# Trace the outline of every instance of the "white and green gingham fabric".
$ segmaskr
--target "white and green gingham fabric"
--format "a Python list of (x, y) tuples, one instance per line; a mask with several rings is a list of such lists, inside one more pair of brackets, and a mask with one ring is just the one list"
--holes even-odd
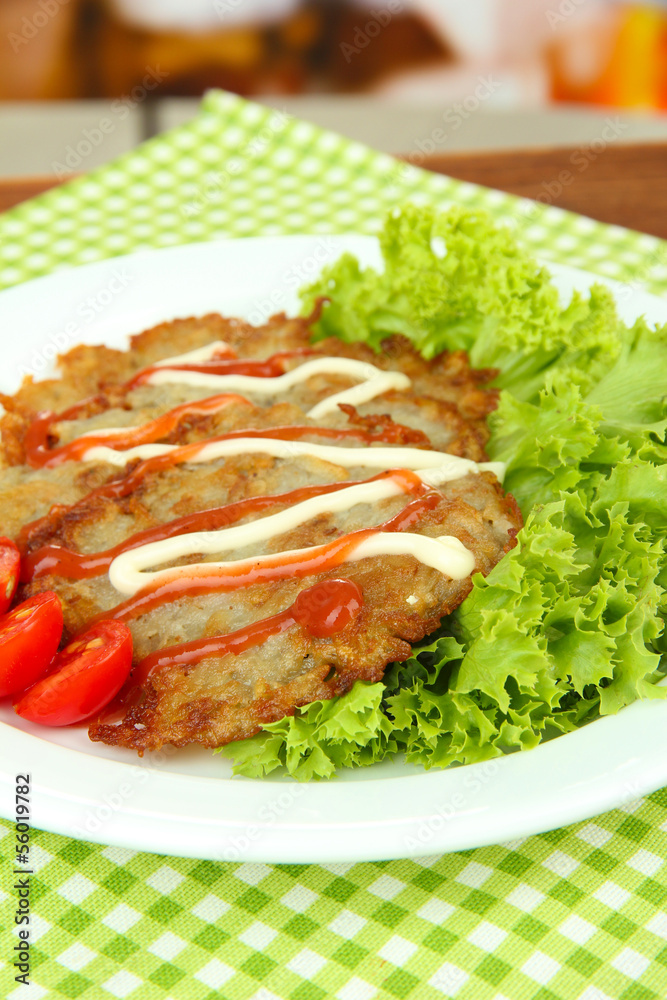
[[(415, 861), (297, 866), (196, 861), (80, 842), (33, 830), (32, 863), (31, 986), (16, 984), (12, 953), (14, 939), (13, 826), (1, 826), (3, 928), (0, 996), (24, 1000), (63, 998), (154, 1000), (368, 1000), (386, 998), (481, 1000), (664, 1000), (667, 996), (667, 790), (591, 821), (510, 844)], [(445, 207), (454, 202), (487, 210), (541, 256), (572, 264), (659, 293), (667, 288), (667, 245), (656, 239), (419, 170), (343, 138), (228, 94), (213, 92), (194, 122), (150, 141), (111, 164), (0, 216), (0, 288), (57, 270), (140, 249), (215, 239), (293, 233), (376, 232), (386, 211), (405, 200)]]

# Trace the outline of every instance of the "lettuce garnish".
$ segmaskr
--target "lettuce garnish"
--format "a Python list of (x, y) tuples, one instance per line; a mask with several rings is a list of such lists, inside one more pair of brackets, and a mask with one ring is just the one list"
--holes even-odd
[(517, 544), (485, 579), (477, 574), (470, 596), (406, 662), (390, 665), (382, 684), (357, 683), (343, 698), (311, 704), (290, 717), (266, 726), (258, 736), (224, 748), (239, 773), (257, 778), (281, 767), (298, 780), (331, 777), (338, 768), (367, 765), (398, 753), (426, 768), (475, 762), (536, 744), (642, 698), (665, 697), (667, 686), (656, 686), (667, 668), (667, 463), (667, 326), (652, 330), (641, 318), (630, 328), (620, 321), (611, 292), (598, 284), (563, 307), (549, 276), (516, 242), (511, 233), (480, 213), (453, 209), (443, 214), (410, 205), (388, 217), (381, 238), (384, 272), (363, 268), (346, 253), (301, 294), (305, 313), (322, 294), (331, 299), (315, 329), (315, 337), (367, 342), (377, 351), (390, 333), (404, 333), (428, 359), (444, 350), (465, 349), (474, 366), (499, 368), (500, 406), (491, 416), (490, 458), (508, 462), (505, 488), (515, 496), (526, 519)]

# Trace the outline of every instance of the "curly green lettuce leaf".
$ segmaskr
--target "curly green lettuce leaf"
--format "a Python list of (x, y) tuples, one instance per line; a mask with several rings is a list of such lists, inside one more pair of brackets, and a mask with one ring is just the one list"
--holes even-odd
[(665, 441), (667, 434), (667, 326), (652, 329), (640, 318), (630, 330), (623, 329), (621, 351), (614, 365), (609, 368), (589, 393), (588, 400), (599, 408), (603, 417), (604, 432), (628, 441), (635, 450), (643, 448), (642, 457), (660, 462), (667, 462), (667, 448)]
[(511, 389), (520, 399), (532, 399), (545, 382), (546, 373), (556, 366), (584, 381), (604, 371), (619, 354), (616, 310), (609, 290), (595, 285), (586, 300), (577, 293), (565, 309), (547, 271), (523, 251), (509, 231), (495, 226), (487, 215), (455, 208), (446, 213), (409, 205), (388, 217), (380, 241), (385, 270), (381, 273), (361, 266), (349, 253), (324, 269), (319, 279), (301, 292), (304, 313), (309, 313), (318, 297), (330, 298), (315, 329), (316, 340), (332, 335), (348, 342), (361, 340), (379, 351), (385, 338), (397, 332), (409, 338), (427, 359), (445, 350), (467, 350), (475, 367), (498, 367), (498, 386)]
[[(584, 403), (578, 386), (570, 384), (561, 388), (541, 391), (536, 403), (522, 402), (508, 392), (501, 393), (497, 410), (489, 416), (489, 424), (492, 434), (489, 449), (494, 460), (506, 463), (504, 489), (515, 497), (524, 513), (530, 511), (535, 504), (552, 500), (563, 491), (575, 489), (590, 473), (589, 462), (600, 442), (599, 425), (602, 416), (599, 410)], [(603, 459), (617, 461), (629, 452), (618, 442), (609, 442)]]
[(331, 777), (338, 768), (369, 765), (398, 750), (396, 742), (392, 737), (393, 725), (382, 709), (384, 687), (383, 683), (370, 684), (358, 681), (348, 693), (337, 699), (313, 702), (293, 716), (265, 726), (261, 734), (217, 750), (234, 759), (235, 772), (250, 777), (264, 777), (280, 767), (299, 781)]
[(410, 206), (388, 219), (382, 239), (385, 272), (364, 269), (347, 254), (302, 294), (307, 309), (316, 295), (331, 295), (316, 334), (366, 342), (378, 350), (388, 334), (402, 332), (429, 358), (445, 349), (467, 349), (474, 365), (501, 368), (499, 406), (490, 418), (489, 456), (508, 465), (504, 487), (518, 499), (526, 521), (515, 546), (486, 577), (475, 576), (472, 592), (436, 635), (415, 646), (409, 660), (389, 666), (382, 684), (358, 684), (342, 699), (315, 703), (268, 727), (255, 738), (225, 748), (240, 773), (258, 777), (281, 766), (298, 779), (333, 776), (338, 768), (365, 765), (399, 753), (427, 768), (470, 763), (532, 746), (642, 698), (665, 697), (667, 687), (655, 685), (667, 667), (667, 439), (667, 327), (652, 329), (641, 319), (629, 328), (619, 321), (610, 293), (598, 286), (563, 309), (546, 273), (518, 248), (512, 237), (478, 213), (453, 210), (443, 215)]
[[(531, 748), (552, 732), (567, 732), (600, 715), (612, 713), (638, 698), (664, 697), (666, 688), (656, 687), (661, 652), (656, 643), (662, 629), (658, 570), (665, 553), (663, 524), (654, 531), (637, 517), (645, 496), (650, 500), (665, 481), (665, 470), (624, 461), (608, 477), (600, 476), (590, 503), (583, 492), (564, 493), (558, 501), (536, 506), (519, 536), (519, 543), (486, 578), (476, 576), (472, 593), (447, 623), (454, 633), (416, 647), (410, 660), (389, 669), (383, 686), (358, 684), (342, 699), (314, 703), (291, 717), (265, 727), (263, 734), (225, 749), (238, 773), (256, 777), (282, 766), (298, 780), (332, 776), (339, 767), (363, 766), (403, 751), (408, 761), (428, 767), (473, 763), (513, 750)], [(634, 474), (633, 500), (615, 499)]]

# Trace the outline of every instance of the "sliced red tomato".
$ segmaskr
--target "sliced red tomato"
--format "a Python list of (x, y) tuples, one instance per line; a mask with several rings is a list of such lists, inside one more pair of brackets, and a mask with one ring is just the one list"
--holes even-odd
[(31, 685), (46, 672), (56, 652), (62, 635), (63, 617), (60, 600), (54, 592), (46, 591), (27, 600), (16, 607), (10, 612), (0, 617), (0, 696), (16, 693)]
[(5, 537), (0, 537), (0, 614), (4, 614), (10, 606), (15, 594), (19, 579), (20, 561), (20, 552), (16, 545), (9, 539)]
[(49, 673), (18, 698), (14, 705), (16, 713), (30, 721), (52, 726), (63, 726), (82, 721), (102, 709), (118, 692), (129, 674), (132, 661), (132, 636), (128, 627), (119, 621), (112, 620), (98, 622), (64, 648), (54, 659)]

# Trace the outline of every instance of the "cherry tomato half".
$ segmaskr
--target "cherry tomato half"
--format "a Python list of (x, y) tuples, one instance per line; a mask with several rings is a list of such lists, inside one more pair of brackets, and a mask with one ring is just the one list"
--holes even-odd
[(84, 720), (104, 707), (118, 692), (129, 674), (132, 661), (132, 637), (129, 628), (121, 622), (111, 620), (98, 622), (85, 633), (75, 639), (56, 656), (48, 674), (20, 696), (13, 705), (17, 714), (30, 721), (52, 726), (65, 726)]
[(49, 667), (60, 642), (63, 626), (63, 616), (60, 600), (54, 592), (47, 591), (28, 599), (0, 618), (0, 696), (16, 693), (33, 684)]
[(0, 614), (4, 614), (10, 606), (16, 591), (18, 583), (20, 566), (20, 552), (16, 545), (9, 539), (5, 537), (0, 537)]

